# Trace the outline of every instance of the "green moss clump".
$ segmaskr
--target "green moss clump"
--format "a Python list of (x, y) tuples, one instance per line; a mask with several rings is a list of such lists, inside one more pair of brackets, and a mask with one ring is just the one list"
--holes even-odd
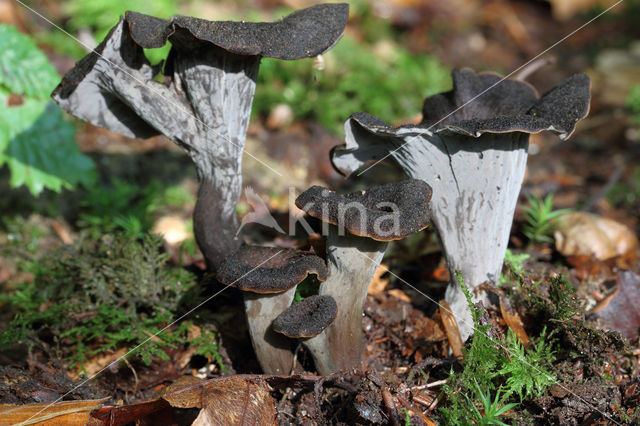
[[(147, 234), (141, 240), (125, 236), (105, 237), (99, 242), (87, 240), (74, 246), (66, 246), (54, 251), (41, 260), (31, 264), (30, 268), (35, 277), (34, 282), (19, 284), (14, 293), (2, 298), (15, 309), (15, 314), (0, 342), (3, 346), (22, 342), (48, 350), (53, 349), (56, 356), (68, 361), (71, 368), (80, 367), (92, 356), (122, 348), (131, 349), (148, 365), (154, 358), (169, 359), (166, 349), (189, 345), (198, 347), (198, 353), (216, 361), (223, 367), (213, 333), (204, 329), (197, 341), (188, 342), (187, 337), (191, 324), (188, 320), (169, 326), (176, 318), (174, 313), (179, 310), (181, 301), (195, 285), (195, 277), (181, 269), (166, 266), (168, 255), (161, 252), (162, 241), (159, 236)], [(157, 338), (149, 338), (157, 334)]]

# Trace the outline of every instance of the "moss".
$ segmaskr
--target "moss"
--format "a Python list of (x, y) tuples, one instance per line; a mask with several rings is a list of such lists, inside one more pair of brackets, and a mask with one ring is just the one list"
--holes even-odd
[[(191, 323), (187, 321), (168, 327), (175, 319), (174, 313), (180, 309), (182, 300), (195, 285), (194, 276), (180, 269), (167, 267), (167, 254), (161, 252), (162, 241), (159, 236), (149, 235), (137, 239), (122, 236), (106, 237), (100, 242), (86, 241), (50, 252), (42, 261), (30, 263), (29, 268), (35, 277), (33, 282), (20, 284), (14, 293), (2, 298), (15, 309), (15, 314), (0, 342), (5, 346), (21, 342), (44, 349), (51, 347), (55, 355), (68, 361), (71, 367), (80, 367), (92, 356), (123, 348), (130, 349), (142, 344), (135, 352), (147, 365), (155, 358), (168, 359), (166, 348), (190, 345), (198, 348), (199, 353), (222, 364), (215, 342), (215, 336), (210, 332), (203, 332), (199, 340), (188, 342), (187, 337)], [(158, 333), (158, 339), (148, 339)]]

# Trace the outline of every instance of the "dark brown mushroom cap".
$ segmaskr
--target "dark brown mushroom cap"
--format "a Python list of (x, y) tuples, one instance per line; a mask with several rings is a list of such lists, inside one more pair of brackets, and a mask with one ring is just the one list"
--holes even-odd
[[(364, 191), (359, 191), (343, 195), (319, 186), (314, 186), (305, 191), (296, 199), (295, 204), (311, 216), (334, 225), (342, 225), (346, 231), (354, 235), (371, 238), (380, 241), (390, 241), (404, 238), (427, 227), (430, 219), (429, 212), (429, 204), (432, 194), (431, 187), (424, 181), (417, 179), (409, 179), (401, 182), (372, 187)], [(394, 221), (389, 215), (396, 214)]]
[[(214, 22), (193, 17), (175, 16), (168, 20), (163, 20), (134, 12), (127, 12), (126, 17), (132, 37), (143, 48), (155, 48), (163, 46), (169, 39), (174, 45), (179, 44), (181, 48), (188, 48), (196, 39), (224, 49), (235, 54), (260, 56), (291, 60), (318, 55), (333, 46), (340, 37), (346, 25), (349, 5), (345, 3), (338, 4), (321, 4), (294, 12), (283, 19), (272, 23), (235, 22), (227, 21)], [(183, 32), (178, 29), (185, 30), (190, 37), (174, 36)]]
[(292, 305), (279, 315), (272, 323), (273, 330), (288, 337), (295, 338), (308, 338), (316, 336), (320, 333), (333, 322), (337, 314), (337, 305), (333, 297), (325, 295), (314, 295)]
[(326, 280), (328, 272), (324, 260), (318, 256), (291, 249), (244, 245), (226, 259), (220, 267), (217, 273), (217, 279), (222, 283), (246, 291), (257, 293), (278, 293), (286, 291), (303, 281), (309, 274), (315, 274), (320, 281)]
[(535, 89), (527, 83), (521, 81), (507, 80), (500, 82), (501, 77), (493, 73), (483, 73), (477, 74), (471, 70), (456, 70), (452, 72), (453, 90), (426, 98), (423, 107), (423, 120), (419, 126), (411, 125), (394, 128), (382, 120), (365, 113), (355, 113), (349, 118), (366, 130), (374, 134), (397, 137), (403, 134), (423, 133), (428, 130), (434, 133), (451, 132), (477, 137), (485, 133), (502, 133), (513, 132), (536, 133), (547, 130), (557, 133), (562, 140), (567, 138), (574, 132), (576, 123), (588, 114), (590, 98), (590, 81), (588, 76), (584, 74), (573, 75), (538, 99)]

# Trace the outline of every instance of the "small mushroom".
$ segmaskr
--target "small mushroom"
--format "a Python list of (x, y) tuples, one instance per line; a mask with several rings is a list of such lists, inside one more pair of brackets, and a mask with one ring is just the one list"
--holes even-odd
[(217, 279), (222, 283), (243, 290), (246, 315), (253, 346), (264, 373), (269, 374), (289, 374), (293, 364), (293, 354), (290, 349), (290, 342), (281, 335), (274, 332), (271, 326), (274, 319), (291, 304), (295, 295), (296, 286), (311, 274), (315, 274), (320, 281), (327, 279), (327, 268), (323, 259), (317, 256), (292, 249), (252, 246), (244, 245), (222, 262), (217, 274)]
[(332, 357), (335, 369), (323, 370), (321, 366), (317, 366), (320, 373), (326, 375), (342, 369), (358, 367), (364, 347), (362, 324), (363, 308), (370, 282), (381, 261), (389, 241), (404, 238), (427, 227), (429, 222), (429, 201), (431, 197), (431, 187), (422, 180), (410, 179), (402, 182), (369, 188), (365, 190), (342, 195), (315, 185), (296, 198), (295, 204), (309, 215), (323, 221), (323, 234), (327, 236), (328, 279), (320, 285), (319, 294), (334, 297), (338, 307), (337, 319), (326, 329), (328, 350)]
[[(96, 49), (77, 63), (52, 93), (53, 99), (64, 109), (78, 118), (127, 136), (146, 138), (162, 133), (188, 152), (197, 167), (199, 187), (194, 216), (195, 237), (210, 269), (215, 269), (224, 258), (239, 246), (235, 236), (239, 224), (234, 210), (242, 190), (241, 161), (261, 57), (269, 57), (289, 60), (315, 56), (331, 48), (342, 35), (348, 16), (348, 4), (322, 4), (295, 12), (276, 23), (213, 22), (191, 17), (175, 16), (168, 20), (132, 12), (126, 14)], [(168, 80), (167, 85), (152, 80), (161, 67), (150, 65), (142, 49), (164, 46), (168, 40), (172, 46), (163, 70)]]
[(337, 369), (329, 352), (326, 334), (322, 332), (336, 319), (338, 307), (335, 300), (330, 296), (314, 295), (290, 306), (273, 321), (273, 330), (288, 337), (299, 339), (310, 351), (313, 357), (316, 368), (319, 372), (336, 371)]
[[(467, 302), (456, 278), (455, 271), (460, 271), (467, 285), (473, 290), (486, 281), (498, 283), (515, 209), (525, 171), (530, 134), (548, 130), (554, 132), (563, 140), (572, 134), (578, 121), (587, 115), (589, 107), (589, 78), (583, 74), (574, 75), (540, 97), (532, 86), (522, 81), (504, 80), (492, 73), (477, 74), (470, 70), (453, 70), (453, 90), (429, 97), (424, 102), (422, 123), (417, 126), (391, 127), (381, 120), (366, 113), (355, 113), (345, 122), (346, 145), (334, 147), (332, 161), (336, 169), (347, 175), (359, 169), (371, 160), (380, 160), (389, 156), (396, 160), (408, 176), (429, 181), (436, 194), (431, 204), (431, 213), (452, 277), (445, 296), (457, 320), (464, 341), (472, 334), (473, 326)], [(485, 297), (481, 292), (475, 296), (479, 301)]]

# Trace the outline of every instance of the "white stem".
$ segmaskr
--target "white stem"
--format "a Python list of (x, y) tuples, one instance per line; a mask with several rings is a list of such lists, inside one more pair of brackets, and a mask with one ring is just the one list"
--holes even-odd
[[(425, 140), (411, 142), (407, 147), (396, 151), (393, 155), (409, 176), (427, 181), (433, 187), (433, 197), (430, 205), (433, 222), (439, 236), (452, 278), (445, 296), (457, 320), (463, 341), (473, 333), (473, 325), (468, 304), (455, 275), (455, 271), (461, 271), (465, 283), (471, 292), (486, 281), (496, 284), (500, 276), (516, 206), (526, 167), (529, 134), (513, 132), (505, 134), (485, 134), (477, 138), (453, 135), (440, 136), (435, 135)], [(475, 301), (484, 299), (484, 294), (478, 293), (474, 296)]]
[(272, 330), (272, 321), (291, 305), (295, 294), (296, 286), (285, 292), (274, 294), (260, 294), (248, 292), (244, 293), (245, 308), (247, 315), (249, 330), (256, 355), (265, 374), (282, 375), (290, 374), (293, 364), (293, 354), (290, 348), (290, 339)]
[(329, 351), (329, 346), (326, 333), (323, 331), (322, 333), (310, 338), (302, 340), (303, 345), (309, 350), (313, 357), (315, 366), (319, 374), (324, 375), (328, 375), (339, 370), (334, 361)]
[(336, 318), (332, 324), (323, 332), (327, 335), (326, 342), (333, 361), (333, 368), (323, 371), (317, 365), (319, 373), (324, 375), (333, 373), (340, 370), (359, 367), (364, 345), (364, 337), (362, 327), (363, 310), (369, 285), (382, 259), (388, 243), (348, 234), (338, 235), (338, 226), (330, 226), (327, 241), (328, 279), (320, 285), (319, 294), (332, 296), (336, 302), (338, 310)]

